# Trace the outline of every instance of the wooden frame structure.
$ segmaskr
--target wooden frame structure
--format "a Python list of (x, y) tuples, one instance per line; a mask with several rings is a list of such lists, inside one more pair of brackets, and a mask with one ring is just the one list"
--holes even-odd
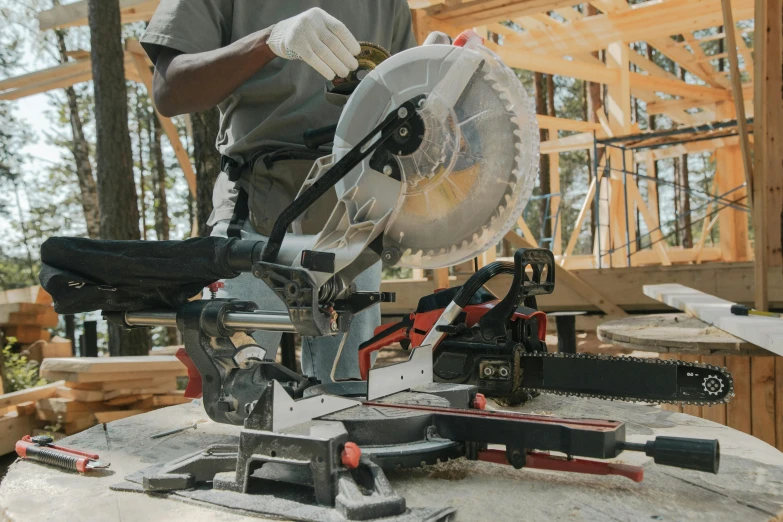
[[(720, 194), (731, 193), (734, 202), (747, 204), (752, 194), (752, 216), (757, 232), (752, 242), (748, 216), (734, 205), (721, 208), (713, 222), (704, 221), (703, 236), (714, 226), (720, 233), (720, 244), (708, 247), (703, 240), (689, 249), (671, 248), (660, 238), (656, 187), (648, 186), (646, 199), (635, 179), (613, 169), (592, 182), (581, 207), (573, 235), (567, 238), (558, 226), (553, 247), (558, 259), (559, 294), (541, 302), (545, 309), (588, 309), (614, 317), (653, 305), (637, 291), (631, 301), (617, 293), (631, 281), (640, 289), (651, 270), (669, 282), (680, 282), (715, 294), (716, 280), (703, 281), (698, 274), (739, 279), (742, 287), (729, 298), (766, 308), (768, 301), (783, 307), (780, 213), (783, 206), (782, 152), (774, 141), (783, 134), (783, 101), (781, 97), (781, 2), (777, 0), (648, 0), (629, 4), (627, 0), (590, 0), (599, 13), (588, 17), (582, 3), (571, 0), (409, 0), (419, 42), (435, 29), (454, 36), (466, 28), (499, 35), (498, 43), (487, 43), (509, 66), (606, 85), (606, 111), (597, 115), (598, 123), (539, 116), (539, 125), (552, 131), (554, 137), (542, 144), (542, 152), (551, 158), (553, 192), (559, 191), (559, 155), (567, 151), (593, 149), (596, 139), (619, 138), (639, 133), (638, 125), (632, 123), (632, 99), (645, 101), (649, 114), (665, 114), (677, 125), (690, 126), (737, 119), (737, 135), (704, 139), (633, 153), (609, 147), (606, 155), (613, 164), (644, 165), (650, 170), (655, 161), (687, 153), (712, 152), (717, 166), (714, 184)], [(619, 245), (650, 230), (654, 245), (643, 250), (634, 245), (630, 268), (623, 269), (623, 286), (610, 281), (600, 284), (604, 253), (597, 249), (590, 255), (573, 254), (596, 195), (600, 195), (598, 214), (606, 217), (597, 233), (605, 244)], [(81, 58), (66, 65), (0, 82), (0, 99), (13, 99), (91, 79), (89, 58)], [(429, 275), (415, 270), (411, 280), (385, 282), (404, 296), (400, 304), (467, 277), (458, 270), (441, 270)], [(86, 1), (64, 5), (40, 14), (41, 30), (87, 24)], [(151, 87), (150, 65), (137, 42), (127, 42), (126, 76)], [(149, 20), (160, 0), (120, 0), (123, 22)], [(690, 74), (688, 82), (666, 71), (636, 50), (639, 42), (646, 42)], [(193, 168), (170, 120), (160, 117), (193, 192), (196, 188)], [(523, 219), (505, 239), (515, 246), (536, 246), (536, 238)], [(707, 55), (702, 44), (724, 38), (726, 53)], [(754, 140), (749, 139), (744, 112), (754, 119)], [(728, 57), (731, 67), (728, 73), (718, 70), (716, 61)], [(479, 265), (493, 261), (496, 253), (489, 252), (476, 261)], [(389, 305), (385, 313), (400, 313), (405, 309)], [(750, 47), (743, 36), (753, 32), (754, 44)], [(610, 266), (626, 266), (622, 255)], [(594, 58), (593, 51), (602, 51), (605, 60)]]

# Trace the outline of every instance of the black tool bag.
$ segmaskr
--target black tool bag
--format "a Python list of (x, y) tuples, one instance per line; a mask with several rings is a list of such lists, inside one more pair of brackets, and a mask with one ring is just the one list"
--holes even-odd
[(53, 296), (56, 311), (61, 314), (71, 314), (101, 310), (105, 312), (127, 312), (155, 309), (175, 309), (200, 293), (205, 287), (218, 280), (235, 278), (239, 275), (229, 265), (228, 258), (230, 245), (237, 240), (213, 237), (181, 241), (110, 241), (55, 237), (46, 241), (41, 247), (42, 267), (39, 278), (44, 289)]

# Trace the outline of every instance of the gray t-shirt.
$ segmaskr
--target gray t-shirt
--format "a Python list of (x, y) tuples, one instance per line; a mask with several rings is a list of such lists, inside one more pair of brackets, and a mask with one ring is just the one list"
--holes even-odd
[[(255, 32), (297, 15), (313, 7), (320, 7), (344, 23), (358, 40), (379, 44), (394, 54), (416, 45), (411, 24), (411, 14), (406, 0), (162, 0), (141, 42), (154, 64), (162, 46), (190, 54), (218, 49)], [(276, 58), (219, 105), (221, 113), (221, 127), (217, 142), (220, 153), (241, 162), (248, 161), (253, 152), (261, 147), (302, 145), (305, 130), (331, 125), (338, 121), (342, 109), (325, 102), (324, 93), (325, 79), (304, 62)]]

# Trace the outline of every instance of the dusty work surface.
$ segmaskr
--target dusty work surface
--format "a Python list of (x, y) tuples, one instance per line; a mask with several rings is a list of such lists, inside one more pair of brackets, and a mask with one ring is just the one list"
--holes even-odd
[[(455, 506), (458, 510), (457, 521), (528, 521), (557, 520), (580, 521), (679, 521), (683, 520), (765, 522), (783, 512), (783, 453), (752, 437), (708, 421), (647, 406), (544, 395), (518, 410), (563, 416), (617, 419), (627, 421), (629, 440), (640, 442), (661, 435), (719, 438), (722, 448), (721, 472), (718, 476), (651, 465), (648, 459), (639, 453), (623, 453), (623, 462), (645, 465), (646, 480), (639, 484), (620, 477), (604, 477), (514, 469), (504, 466), (459, 460), (432, 467), (390, 473), (390, 478), (397, 491), (407, 498), (409, 506)], [(199, 404), (181, 405), (110, 423), (105, 434), (101, 425), (63, 440), (61, 444), (96, 451), (111, 462), (111, 472), (101, 475), (81, 476), (30, 462), (15, 462), (0, 486), (0, 507), (6, 520), (166, 521), (185, 520), (189, 522), (258, 520), (164, 498), (109, 490), (126, 476), (160, 461), (170, 460), (210, 444), (233, 441), (239, 428), (210, 423)], [(200, 421), (198, 429), (151, 441), (151, 434)]]
[(597, 330), (598, 337), (602, 341), (629, 349), (666, 353), (709, 355), (760, 356), (770, 356), (774, 354), (725, 332), (685, 313), (631, 316), (623, 319), (607, 322), (599, 326)]

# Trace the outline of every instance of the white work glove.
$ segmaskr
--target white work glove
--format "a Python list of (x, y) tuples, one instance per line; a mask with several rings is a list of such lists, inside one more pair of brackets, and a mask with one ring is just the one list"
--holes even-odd
[(351, 71), (358, 69), (359, 64), (356, 58), (361, 52), (361, 46), (344, 24), (320, 8), (313, 8), (303, 13), (274, 25), (268, 41), (269, 48), (278, 56), (290, 60), (302, 60), (311, 66), (328, 80), (332, 80), (336, 77), (346, 78)]

